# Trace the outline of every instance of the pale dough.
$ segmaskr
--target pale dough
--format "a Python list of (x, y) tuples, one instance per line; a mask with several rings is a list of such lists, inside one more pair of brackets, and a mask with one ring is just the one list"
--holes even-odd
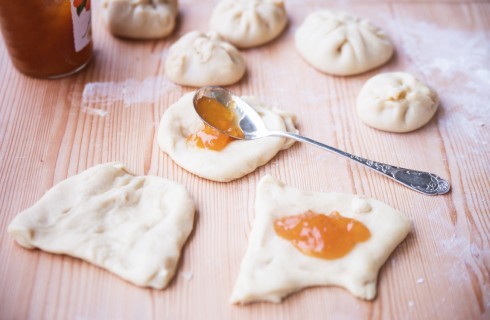
[(182, 85), (194, 86), (196, 87), (214, 85), (230, 85), (240, 80), (246, 71), (245, 62), (239, 51), (230, 44), (222, 40), (220, 36), (214, 32), (205, 33), (194, 31), (186, 34), (171, 46), (165, 64), (165, 75), (173, 82)]
[(428, 123), (437, 111), (439, 100), (436, 92), (410, 74), (402, 72), (394, 72), (390, 73), (384, 73), (374, 76), (365, 83), (360, 92), (357, 101), (357, 112), (362, 121), (368, 125), (377, 129), (392, 132), (397, 132), (401, 133), (415, 130)]
[(139, 286), (161, 289), (165, 287), (175, 273), (181, 249), (193, 227), (194, 203), (187, 191), (182, 185), (163, 178), (150, 176), (132, 176), (121, 163), (108, 163), (95, 166), (77, 175), (71, 177), (55, 185), (34, 205), (16, 216), (8, 227), (8, 231), (19, 245), (29, 249), (38, 248), (48, 252), (68, 255), (82, 259), (112, 272), (122, 278)]
[(244, 1), (230, 0), (221, 0), (213, 11), (210, 23), (211, 29), (215, 30), (229, 42), (240, 48), (248, 48), (258, 46), (268, 42), (277, 37), (283, 30), (287, 24), (287, 16), (285, 6), (283, 0), (248, 0)]
[[(257, 301), (279, 302), (289, 294), (310, 286), (331, 285), (345, 288), (357, 297), (368, 300), (374, 299), (376, 295), (376, 287), (378, 271), (398, 244), (407, 236), (411, 227), (410, 221), (400, 212), (377, 200), (349, 194), (309, 192), (290, 187), (268, 175), (261, 179), (256, 190), (255, 217), (249, 239), (248, 248), (242, 262), (237, 280), (230, 299), (231, 303), (246, 303)], [(326, 214), (337, 211), (342, 215), (362, 222), (371, 231), (371, 238), (364, 242), (359, 243), (344, 257), (332, 260), (311, 257), (300, 252), (288, 241), (280, 237), (275, 233), (273, 225), (275, 219), (303, 213), (309, 210)]]
[(393, 46), (384, 32), (366, 20), (353, 16), (348, 13), (337, 11), (321, 10), (309, 14), (303, 23), (297, 30), (295, 36), (296, 47), (301, 56), (310, 64), (317, 69), (327, 74), (347, 76), (361, 73), (370, 70), (387, 62), (393, 53)]
[(178, 13), (178, 0), (102, 0), (101, 7), (104, 21), (111, 33), (117, 36), (136, 39), (153, 39), (165, 37), (173, 31)]
[[(207, 179), (222, 182), (227, 182), (242, 177), (268, 162), (280, 151), (290, 147), (295, 141), (276, 137), (270, 137), (254, 140), (236, 140), (229, 143), (224, 149), (217, 151), (198, 148), (187, 142), (187, 138), (190, 134), (195, 133), (202, 129), (204, 125), (194, 109), (192, 100), (194, 93), (190, 92), (184, 95), (163, 114), (158, 131), (158, 140), (161, 150), (169, 155), (179, 166), (192, 173)], [(288, 131), (297, 133), (295, 126), (295, 115), (265, 105), (255, 98), (251, 97), (241, 97), (247, 102), (258, 112), (264, 121), (267, 128), (271, 130), (277, 130)]]

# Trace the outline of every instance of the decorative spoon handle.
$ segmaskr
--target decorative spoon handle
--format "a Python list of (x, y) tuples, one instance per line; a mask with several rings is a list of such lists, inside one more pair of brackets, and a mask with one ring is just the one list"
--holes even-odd
[(274, 131), (269, 131), (267, 135), (287, 137), (298, 141), (307, 143), (353, 160), (406, 186), (421, 193), (429, 195), (436, 195), (448, 193), (450, 189), (450, 185), (448, 181), (434, 174), (426, 172), (403, 168), (397, 167), (367, 159), (357, 156), (302, 136), (290, 132)]

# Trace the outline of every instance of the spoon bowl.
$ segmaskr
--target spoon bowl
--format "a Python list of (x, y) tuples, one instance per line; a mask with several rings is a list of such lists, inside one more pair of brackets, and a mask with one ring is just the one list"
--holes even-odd
[[(363, 158), (346, 152), (311, 139), (294, 133), (282, 131), (272, 131), (268, 130), (259, 114), (246, 102), (238, 96), (223, 88), (219, 87), (210, 86), (201, 88), (195, 93), (193, 100), (194, 107), (197, 113), (203, 121), (207, 124), (223, 133), (236, 139), (250, 140), (272, 136), (282, 137), (292, 139), (312, 145), (350, 159), (390, 178), (395, 181), (423, 194), (434, 195), (449, 193), (450, 185), (448, 181), (432, 173), (398, 167)], [(221, 114), (233, 117), (233, 124), (237, 130), (230, 130), (230, 128), (222, 126), (219, 118)], [(222, 109), (222, 113), (218, 113), (218, 119), (216, 119), (216, 112), (212, 113), (214, 117), (210, 117), (207, 108), (212, 106), (207, 102), (215, 100)]]

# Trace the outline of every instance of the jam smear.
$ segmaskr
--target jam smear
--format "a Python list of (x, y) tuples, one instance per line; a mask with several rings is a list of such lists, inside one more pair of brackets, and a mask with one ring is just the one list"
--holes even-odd
[(329, 259), (335, 259), (343, 257), (351, 251), (357, 243), (365, 241), (369, 239), (371, 235), (370, 231), (364, 224), (357, 220), (341, 216), (338, 212), (334, 211), (328, 215), (318, 214), (312, 211), (308, 211), (302, 214), (290, 216), (275, 220), (274, 225), (274, 229), (277, 235), (289, 241), (299, 250), (304, 254), (318, 258)]

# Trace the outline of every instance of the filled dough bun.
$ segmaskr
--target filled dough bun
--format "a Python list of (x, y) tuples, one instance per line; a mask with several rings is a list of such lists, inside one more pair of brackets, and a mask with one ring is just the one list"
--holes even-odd
[(178, 0), (102, 0), (101, 7), (104, 21), (111, 33), (117, 36), (135, 39), (155, 39), (164, 37), (170, 34), (175, 27), (176, 17), (178, 13)]
[[(268, 175), (261, 179), (256, 189), (255, 216), (246, 253), (242, 261), (239, 273), (230, 299), (231, 303), (243, 304), (256, 301), (280, 302), (286, 296), (307, 287), (316, 286), (337, 286), (345, 288), (358, 298), (369, 300), (375, 299), (378, 271), (398, 244), (406, 237), (411, 228), (410, 222), (402, 213), (377, 200), (349, 194), (309, 192), (290, 187)], [(330, 260), (313, 257), (302, 253), (289, 242), (275, 234), (274, 221), (284, 217), (301, 214), (310, 210), (327, 215), (333, 211), (339, 212), (342, 216), (360, 221), (369, 229), (371, 236), (367, 241), (359, 243), (343, 257)], [(401, 272), (399, 269), (391, 272)]]
[(266, 43), (277, 37), (285, 28), (288, 20), (285, 8), (284, 1), (280, 0), (221, 0), (213, 11), (210, 23), (211, 29), (216, 31), (229, 42), (240, 48), (248, 48), (258, 46)]
[(199, 87), (213, 85), (230, 85), (240, 80), (243, 76), (246, 69), (244, 59), (238, 50), (233, 46), (223, 40), (217, 33), (213, 32), (203, 33), (194, 31), (186, 34), (171, 46), (165, 64), (165, 74), (172, 82), (183, 85)]
[(295, 36), (296, 47), (301, 56), (310, 64), (317, 69), (328, 74), (345, 76), (357, 74), (370, 70), (383, 64), (389, 60), (393, 53), (393, 46), (384, 32), (367, 21), (344, 12), (336, 11), (322, 10), (311, 13), (297, 30)]
[[(254, 140), (235, 140), (231, 142), (223, 149), (218, 151), (199, 148), (187, 142), (188, 136), (204, 128), (204, 124), (194, 109), (193, 101), (194, 91), (184, 95), (175, 103), (168, 108), (161, 118), (158, 134), (158, 141), (161, 150), (166, 153), (180, 166), (190, 172), (203, 178), (220, 182), (226, 182), (243, 177), (271, 160), (279, 151), (289, 148), (295, 141), (278, 137), (270, 137)], [(256, 98), (250, 97), (241, 97), (247, 102), (258, 112), (268, 129), (295, 132), (299, 132), (295, 127), (296, 117), (290, 113), (265, 105)]]
[(37, 248), (51, 253), (64, 254), (82, 259), (105, 269), (138, 286), (160, 289), (164, 288), (175, 273), (181, 249), (193, 227), (194, 203), (187, 191), (182, 185), (159, 177), (149, 176), (132, 176), (121, 163), (108, 163), (95, 166), (77, 175), (71, 177), (53, 186), (38, 202), (15, 217), (8, 227), (8, 231), (18, 244), (29, 249)]
[(427, 124), (437, 111), (439, 103), (439, 99), (437, 93), (432, 89), (417, 79), (412, 74), (401, 72), (392, 72), (379, 74), (369, 79), (362, 88), (358, 96), (357, 103), (357, 113), (361, 120), (368, 125), (374, 128), (385, 131), (402, 133), (413, 131)]

